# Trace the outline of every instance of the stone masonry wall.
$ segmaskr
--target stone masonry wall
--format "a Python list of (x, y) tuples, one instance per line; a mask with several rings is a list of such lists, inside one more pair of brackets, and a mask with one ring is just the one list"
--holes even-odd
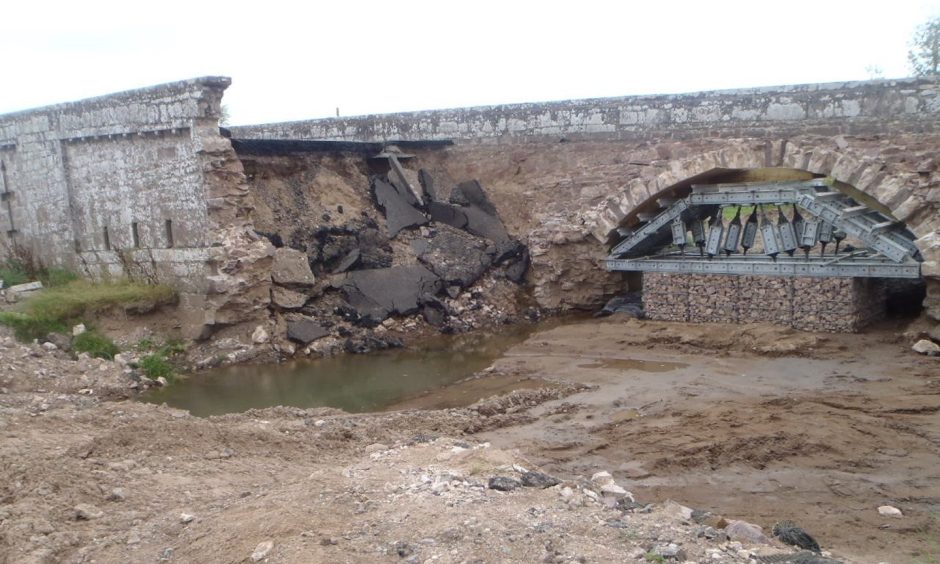
[(855, 332), (885, 315), (885, 286), (874, 279), (749, 276), (643, 273), (643, 303), (647, 318), (668, 321), (726, 323), (768, 323), (789, 326), (799, 330), (821, 332)]
[[(13, 253), (28, 254), (41, 265), (66, 267), (93, 277), (122, 276), (169, 284), (179, 289), (189, 328), (195, 332), (203, 324), (236, 322), (266, 305), (238, 309), (239, 315), (216, 315), (237, 294), (245, 294), (270, 275), (241, 277), (245, 264), (266, 259), (273, 250), (252, 248), (267, 244), (250, 238), (250, 208), (242, 170), (228, 139), (221, 137), (218, 127), (222, 94), (231, 81), (222, 77), (204, 77), (0, 116), (0, 193), (0, 259)], [(232, 252), (241, 255), (232, 263)]]
[(527, 142), (533, 138), (650, 139), (675, 139), (761, 137), (771, 130), (776, 134), (858, 134), (885, 131), (886, 122), (895, 122), (891, 128), (906, 131), (937, 131), (936, 121), (924, 120), (925, 115), (940, 113), (940, 85), (930, 79), (904, 79), (786, 86), (667, 95), (654, 95), (505, 105), (325, 119), (246, 126), (232, 128), (233, 136), (240, 138), (319, 139), (374, 141), (449, 139), (487, 143)]
[(231, 128), (239, 138), (330, 139), (385, 141), (404, 139), (455, 139), (456, 145), (442, 152), (440, 167), (456, 176), (479, 178), (502, 210), (513, 206), (516, 213), (505, 213), (507, 225), (515, 237), (526, 238), (533, 255), (532, 281), (539, 304), (549, 307), (583, 307), (620, 285), (616, 277), (602, 273), (600, 263), (612, 233), (629, 213), (669, 192), (678, 183), (705, 173), (731, 169), (790, 168), (832, 177), (852, 186), (888, 207), (917, 236), (928, 294), (924, 304), (927, 314), (940, 322), (940, 159), (935, 156), (940, 133), (940, 83), (929, 78), (759, 88), (674, 95), (643, 96), (497, 106), (303, 121)]

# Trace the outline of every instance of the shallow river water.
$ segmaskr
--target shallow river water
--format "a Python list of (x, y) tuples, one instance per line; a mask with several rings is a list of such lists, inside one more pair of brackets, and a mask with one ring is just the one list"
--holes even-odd
[(429, 391), (450, 385), (486, 368), (512, 345), (522, 342), (535, 331), (559, 322), (536, 325), (527, 324), (508, 327), (493, 333), (433, 337), (420, 347), (357, 355), (345, 354), (323, 359), (294, 361), (278, 364), (232, 366), (189, 375), (168, 387), (154, 390), (143, 396), (143, 401), (165, 404), (190, 411), (195, 416), (208, 416), (274, 406), (315, 407), (334, 407), (350, 412), (380, 411)]

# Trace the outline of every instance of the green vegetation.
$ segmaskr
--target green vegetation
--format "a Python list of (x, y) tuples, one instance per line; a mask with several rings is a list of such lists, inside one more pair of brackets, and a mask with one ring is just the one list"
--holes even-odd
[(72, 342), (73, 350), (80, 353), (84, 352), (94, 357), (112, 360), (120, 351), (119, 347), (111, 340), (105, 336), (95, 331), (91, 330), (83, 333), (75, 337)]
[(77, 275), (70, 271), (59, 267), (41, 268), (36, 268), (32, 266), (25, 260), (17, 258), (8, 258), (0, 264), (0, 280), (3, 280), (5, 287), (12, 286), (38, 280), (42, 282), (44, 287), (60, 286), (78, 279)]
[(937, 76), (940, 72), (940, 16), (936, 16), (919, 25), (911, 39), (908, 60), (915, 76)]
[(665, 562), (665, 558), (661, 555), (652, 552), (648, 552), (644, 555), (644, 559), (650, 562), (654, 562), (661, 563)]
[(114, 307), (126, 307), (148, 303), (163, 304), (172, 302), (176, 296), (174, 290), (166, 286), (141, 284), (124, 280), (111, 282), (94, 282), (78, 279), (64, 271), (46, 271), (58, 285), (51, 285), (27, 300), (17, 312), (6, 312), (0, 315), (0, 323), (12, 327), (17, 338), (26, 341), (43, 337), (52, 332), (67, 332), (70, 327), (87, 316)]
[(155, 379), (159, 377), (163, 377), (170, 381), (174, 380), (174, 370), (172, 358), (185, 352), (186, 346), (182, 341), (174, 340), (170, 340), (158, 347), (151, 339), (142, 339), (136, 346), (137, 350), (142, 351), (154, 351), (140, 359), (138, 366), (148, 378)]
[(142, 358), (139, 363), (139, 367), (148, 378), (155, 379), (162, 377), (166, 378), (168, 381), (172, 379), (174, 371), (172, 366), (169, 362), (166, 357), (156, 353), (153, 353)]
[(12, 258), (0, 263), (0, 278), (4, 283), (4, 287), (12, 286), (28, 282), (30, 281), (30, 276), (25, 265), (20, 261)]
[(55, 287), (65, 285), (79, 279), (78, 275), (65, 269), (54, 267), (40, 271), (39, 276), (38, 276), (44, 287)]
[(55, 332), (66, 332), (68, 328), (65, 323), (57, 320), (36, 318), (24, 313), (11, 311), (0, 312), (0, 325), (5, 325), (12, 328), (17, 339), (24, 342), (39, 338)]

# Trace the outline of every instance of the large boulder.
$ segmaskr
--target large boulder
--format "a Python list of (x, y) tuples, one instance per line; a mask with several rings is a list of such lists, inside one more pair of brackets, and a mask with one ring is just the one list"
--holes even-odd
[(330, 329), (321, 325), (321, 323), (309, 318), (302, 319), (288, 322), (287, 329), (287, 338), (306, 345), (318, 339), (326, 336), (330, 334)]
[(470, 286), (483, 275), (493, 262), (493, 256), (487, 252), (487, 243), (479, 238), (449, 227), (442, 226), (426, 241), (421, 241), (416, 249), (419, 260), (444, 281), (448, 285)]
[(368, 326), (376, 325), (391, 315), (409, 315), (418, 311), (420, 306), (438, 293), (442, 286), (441, 280), (437, 275), (420, 265), (407, 265), (381, 269), (361, 270), (347, 273), (340, 286), (348, 304), (353, 308), (359, 317), (359, 322)]
[(275, 285), (272, 288), (271, 302), (276, 306), (283, 309), (298, 309), (304, 306), (309, 298), (307, 294), (279, 286)]
[(313, 286), (316, 280), (310, 268), (306, 253), (289, 248), (283, 247), (275, 250), (273, 263), (271, 272), (273, 281), (277, 284), (287, 286)]
[(376, 177), (372, 181), (372, 189), (376, 202), (385, 215), (390, 237), (394, 238), (402, 229), (419, 226), (428, 223), (428, 218), (411, 204), (395, 187), (380, 178)]

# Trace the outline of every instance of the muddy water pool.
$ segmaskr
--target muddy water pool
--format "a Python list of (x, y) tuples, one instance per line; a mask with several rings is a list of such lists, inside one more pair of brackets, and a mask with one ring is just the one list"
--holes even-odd
[[(490, 386), (454, 386), (454, 398), (441, 390), (486, 368), (512, 346), (522, 342), (536, 331), (557, 326), (565, 321), (557, 320), (537, 325), (517, 325), (494, 332), (434, 337), (419, 347), (358, 355), (346, 354), (315, 360), (301, 360), (277, 364), (231, 366), (190, 375), (165, 388), (152, 390), (142, 400), (187, 410), (198, 416), (209, 416), (274, 406), (315, 407), (334, 407), (350, 412), (365, 412), (409, 406), (426, 407), (465, 405), (493, 392)], [(435, 402), (412, 401), (436, 389)], [(513, 383), (505, 383), (505, 387), (512, 388)]]

